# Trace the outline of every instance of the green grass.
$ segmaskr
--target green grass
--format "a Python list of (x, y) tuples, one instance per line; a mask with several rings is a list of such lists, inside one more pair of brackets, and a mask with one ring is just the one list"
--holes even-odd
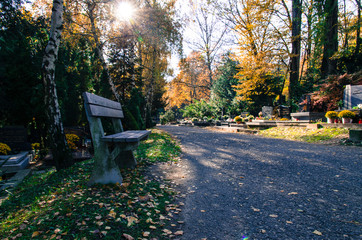
[(264, 130), (260, 131), (259, 134), (266, 137), (276, 138), (280, 138), (284, 139), (302, 141), (312, 143), (327, 143), (334, 139), (338, 140), (345, 137), (348, 137), (348, 129), (342, 128), (328, 128), (310, 129), (299, 127), (275, 127)]
[(93, 164), (92, 160), (77, 163), (70, 168), (58, 172), (53, 170), (46, 173), (33, 175), (27, 178), (0, 207), (0, 237), (11, 239), (57, 239), (122, 239), (123, 234), (128, 234), (136, 239), (141, 238), (145, 234), (160, 239), (169, 239), (163, 231), (167, 224), (168, 209), (176, 207), (171, 202), (175, 193), (172, 189), (162, 183), (145, 178), (143, 173), (145, 168), (150, 162), (163, 161), (176, 161), (180, 153), (180, 149), (170, 136), (155, 129), (149, 139), (140, 145), (137, 155), (138, 167), (134, 170), (126, 170), (121, 172), (124, 179), (124, 185), (101, 185), (87, 186)]

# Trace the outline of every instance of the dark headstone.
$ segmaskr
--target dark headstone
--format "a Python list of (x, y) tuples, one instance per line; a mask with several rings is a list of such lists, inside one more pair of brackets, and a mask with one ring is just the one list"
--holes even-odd
[(0, 128), (0, 142), (7, 144), (10, 147), (12, 151), (24, 151), (31, 150), (31, 145), (27, 141), (27, 131), (24, 127), (20, 126), (6, 126), (8, 127)]
[(288, 106), (280, 105), (278, 108), (278, 113), (280, 118), (290, 118), (290, 112), (291, 114), (290, 107)]
[(362, 104), (362, 85), (346, 85), (346, 87), (344, 91), (343, 104), (343, 108), (346, 109), (351, 109), (359, 104)]

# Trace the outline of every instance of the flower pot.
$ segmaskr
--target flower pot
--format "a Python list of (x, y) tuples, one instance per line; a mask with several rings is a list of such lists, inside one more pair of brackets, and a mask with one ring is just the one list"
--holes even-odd
[(342, 118), (342, 122), (343, 124), (352, 123), (352, 119), (350, 118)]
[(335, 119), (331, 118), (327, 118), (327, 123), (334, 123), (335, 121)]

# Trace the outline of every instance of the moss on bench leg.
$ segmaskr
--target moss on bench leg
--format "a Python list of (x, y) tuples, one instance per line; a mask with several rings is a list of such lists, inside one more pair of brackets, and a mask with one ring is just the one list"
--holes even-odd
[(98, 156), (98, 157), (95, 156), (94, 160), (95, 162), (93, 171), (90, 178), (89, 185), (92, 185), (96, 183), (105, 184), (113, 184), (117, 183), (121, 184), (123, 179), (120, 172), (119, 168), (116, 163), (112, 160), (111, 156), (109, 154), (107, 155), (103, 155), (103, 157)]
[(121, 151), (117, 157), (116, 157), (115, 161), (119, 168), (122, 169), (129, 168), (133, 169), (136, 167), (137, 163), (137, 162), (134, 156), (133, 151)]

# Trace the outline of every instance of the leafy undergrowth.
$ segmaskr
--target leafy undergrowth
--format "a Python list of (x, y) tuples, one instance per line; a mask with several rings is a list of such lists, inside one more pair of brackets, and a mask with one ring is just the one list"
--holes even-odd
[(333, 143), (339, 143), (340, 140), (348, 137), (348, 129), (342, 128), (328, 128), (310, 129), (299, 127), (275, 127), (264, 130), (260, 131), (259, 134), (266, 137), (278, 138), (308, 142), (313, 143), (326, 143), (324, 144)]
[(4, 202), (0, 208), (0, 236), (4, 239), (129, 239), (146, 238), (169, 239), (173, 235), (181, 235), (182, 231), (172, 231), (165, 228), (169, 226), (171, 210), (177, 209), (177, 205), (171, 203), (175, 193), (172, 189), (165, 184), (149, 179), (142, 174), (149, 162), (162, 161), (176, 161), (180, 152), (179, 148), (168, 135), (154, 129), (146, 143), (141, 143), (138, 153), (138, 167), (133, 170), (121, 171), (124, 181), (122, 185), (101, 185), (87, 186), (93, 164), (92, 160), (77, 163), (70, 168), (57, 172), (53, 170), (44, 173), (34, 174), (21, 183), (8, 200)]

